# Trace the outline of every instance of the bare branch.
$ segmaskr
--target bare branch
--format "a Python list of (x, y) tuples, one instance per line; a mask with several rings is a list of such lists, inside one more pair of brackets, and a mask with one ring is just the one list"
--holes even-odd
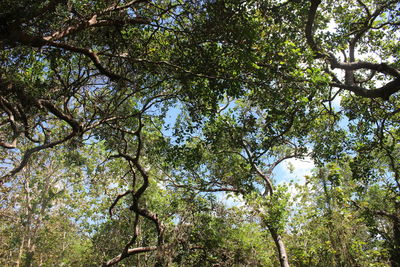
[[(382, 11), (384, 7), (379, 8), (372, 14), (366, 20), (362, 29), (355, 32), (356, 36), (350, 41), (350, 62), (344, 63), (338, 61), (332, 53), (325, 53), (316, 43), (314, 39), (313, 32), (314, 23), (317, 9), (322, 0), (310, 0), (311, 4), (309, 11), (305, 31), (306, 39), (308, 45), (315, 54), (315, 58), (323, 58), (330, 63), (332, 69), (341, 69), (346, 72), (345, 79), (345, 84), (341, 83), (335, 76), (330, 73), (334, 81), (329, 85), (350, 91), (359, 96), (370, 98), (377, 98), (379, 97), (385, 100), (388, 100), (390, 96), (400, 90), (400, 72), (396, 69), (384, 63), (379, 64), (361, 61), (355, 63), (354, 55), (354, 51), (356, 43), (367, 30), (371, 28), (371, 23)], [(379, 88), (370, 90), (356, 85), (354, 78), (354, 71), (361, 69), (365, 69), (378, 72), (395, 77), (396, 79)], [(363, 6), (368, 14), (371, 14), (364, 4)]]
[(129, 190), (125, 192), (126, 193), (120, 194), (118, 195), (112, 204), (109, 209), (109, 214), (111, 218), (113, 215), (113, 209), (119, 201), (122, 198), (133, 192), (133, 190)]
[(29, 35), (21, 31), (14, 31), (9, 38), (13, 41), (18, 42), (22, 44), (34, 47), (41, 47), (45, 46), (63, 49), (67, 51), (78, 53), (87, 56), (93, 63), (100, 73), (108, 77), (111, 81), (123, 80), (127, 81), (133, 84), (135, 83), (129, 79), (118, 74), (114, 73), (103, 66), (99, 58), (97, 53), (89, 49), (85, 48), (77, 47), (69, 44), (47, 40), (41, 37)]
[(103, 267), (106, 267), (111, 266), (119, 262), (128, 256), (134, 255), (136, 254), (148, 252), (157, 250), (158, 247), (156, 246), (151, 246), (147, 247), (141, 247), (130, 249), (128, 249), (127, 254), (125, 257), (122, 257), (122, 254), (119, 255), (114, 258), (103, 264)]
[(400, 72), (396, 69), (384, 63), (379, 64), (362, 61), (345, 63), (339, 62), (332, 55), (330, 61), (332, 69), (340, 68), (338, 69), (349, 70), (354, 70), (367, 69), (372, 70), (386, 74), (396, 77), (396, 78), (400, 78)]
[(316, 12), (320, 3), (321, 3), (321, 0), (309, 0), (311, 1), (311, 5), (309, 10), (308, 15), (307, 21), (305, 29), (306, 39), (308, 44), (315, 54), (316, 59), (317, 58), (322, 58), (323, 54), (321, 50), (316, 43), (314, 39), (313, 33), (314, 23), (316, 15)]
[(55, 141), (34, 147), (30, 149), (26, 150), (19, 165), (12, 170), (7, 174), (2, 177), (0, 177), (0, 185), (7, 181), (9, 179), (20, 171), (26, 166), (29, 161), (30, 157), (35, 153), (45, 149), (54, 147), (67, 141), (73, 138), (76, 134), (76, 132), (72, 131), (69, 135), (63, 138), (56, 141)]
[(74, 34), (83, 30), (94, 27), (116, 26), (120, 26), (136, 24), (149, 24), (150, 22), (148, 19), (140, 17), (122, 20), (111, 19), (109, 20), (103, 19), (105, 20), (97, 20), (98, 15), (94, 15), (88, 20), (67, 28), (61, 31), (54, 32), (54, 33), (48, 36), (43, 37), (44, 40), (49, 41), (53, 41), (61, 39), (69, 35)]
[(391, 95), (399, 91), (400, 89), (400, 78), (398, 78), (377, 89), (373, 89), (369, 90), (362, 87), (356, 86), (352, 86), (339, 83), (330, 83), (330, 85), (336, 87), (350, 91), (356, 94), (356, 95), (368, 98), (377, 98), (379, 97), (385, 100), (388, 100)]
[(266, 190), (266, 192), (268, 191), (271, 196), (273, 193), (273, 187), (272, 182), (269, 176), (269, 175), (264, 174), (255, 163), (253, 159), (253, 156), (251, 152), (248, 147), (247, 142), (243, 140), (243, 146), (248, 157), (248, 161), (255, 170), (258, 175), (263, 179), (266, 185), (268, 190)]

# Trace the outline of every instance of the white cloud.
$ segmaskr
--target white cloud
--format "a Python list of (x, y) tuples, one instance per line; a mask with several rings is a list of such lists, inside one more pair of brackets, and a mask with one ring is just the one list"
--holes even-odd
[(297, 188), (295, 184), (291, 183), (291, 181), (299, 185), (304, 185), (306, 181), (305, 176), (310, 176), (312, 173), (312, 171), (315, 167), (314, 161), (309, 157), (302, 159), (296, 158), (292, 158), (284, 161), (277, 169), (279, 169), (274, 173), (278, 184), (284, 184), (288, 187), (288, 191), (290, 194), (293, 202), (295, 196), (299, 193)]
[(313, 161), (309, 156), (304, 159), (293, 158), (285, 160), (282, 164), (278, 166), (274, 172), (275, 180), (279, 183), (287, 182), (292, 180), (297, 183), (304, 184), (305, 182), (304, 176), (311, 175), (312, 170), (315, 166)]
[(294, 174), (296, 174), (296, 176), (301, 176), (310, 175), (312, 170), (315, 166), (313, 161), (310, 157), (306, 157), (305, 159), (292, 158), (285, 161), (286, 164), (286, 168), (289, 168), (291, 165), (294, 169)]
[(218, 201), (223, 203), (225, 206), (229, 208), (234, 207), (240, 207), (244, 205), (245, 203), (242, 196), (240, 195), (236, 195), (232, 193), (221, 192), (221, 193), (216, 194), (217, 198)]

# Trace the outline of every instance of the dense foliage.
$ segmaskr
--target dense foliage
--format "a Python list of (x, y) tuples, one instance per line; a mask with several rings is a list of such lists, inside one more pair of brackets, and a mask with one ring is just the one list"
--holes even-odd
[[(400, 6), (398, 0), (288, 0), (134, 0), (98, 1), (76, 0), (4, 0), (0, 4), (0, 266), (11, 266), (233, 266), (400, 266), (400, 43)], [(308, 159), (316, 166), (311, 173), (298, 181), (284, 182), (279, 170), (289, 159)]]

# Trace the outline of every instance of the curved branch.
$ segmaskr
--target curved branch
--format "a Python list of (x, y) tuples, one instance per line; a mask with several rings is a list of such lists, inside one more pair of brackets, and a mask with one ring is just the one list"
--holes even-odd
[(102, 265), (104, 267), (112, 266), (113, 265), (119, 262), (125, 258), (129, 256), (141, 253), (150, 252), (148, 251), (153, 251), (157, 250), (157, 246), (151, 246), (147, 247), (141, 247), (130, 249), (127, 250), (126, 256), (122, 257), (124, 256), (121, 254), (110, 260)]
[(33, 154), (40, 151), (45, 149), (54, 147), (67, 141), (78, 135), (82, 134), (83, 132), (82, 126), (68, 114), (65, 113), (60, 110), (53, 104), (50, 101), (42, 99), (36, 99), (27, 94), (23, 89), (18, 87), (11, 83), (11, 87), (16, 93), (16, 95), (22, 103), (23, 102), (28, 103), (37, 107), (40, 109), (46, 108), (48, 111), (59, 119), (66, 122), (71, 126), (72, 130), (67, 136), (58, 140), (52, 142), (48, 142), (47, 138), (45, 138), (44, 144), (28, 149), (25, 151), (23, 156), (19, 165), (13, 169), (7, 174), (0, 178), (0, 184), (2, 184), (23, 169), (27, 165), (30, 158)]
[(21, 163), (7, 174), (1, 177), (0, 180), (0, 186), (14, 175), (21, 171), (27, 164), (31, 156), (35, 153), (45, 149), (54, 147), (67, 141), (73, 138), (77, 133), (73, 130), (70, 134), (62, 139), (53, 142), (42, 144), (44, 145), (37, 146), (33, 148), (26, 150), (22, 158)]
[(69, 44), (47, 40), (41, 37), (29, 35), (21, 31), (15, 31), (9, 36), (9, 40), (21, 43), (21, 44), (33, 47), (45, 47), (45, 46), (63, 49), (67, 51), (78, 53), (84, 55), (90, 59), (93, 63), (100, 73), (108, 77), (111, 81), (124, 80), (134, 84), (131, 80), (118, 74), (114, 73), (103, 66), (99, 58), (97, 53), (89, 49), (85, 48), (77, 47)]
[(356, 94), (356, 95), (368, 98), (377, 98), (379, 97), (385, 100), (388, 100), (391, 95), (399, 91), (400, 91), (400, 78), (398, 78), (377, 89), (371, 89), (371, 90), (361, 87), (353, 85), (354, 86), (337, 83), (330, 83), (330, 85), (336, 87), (350, 91)]
[(179, 184), (178, 184), (171, 180), (167, 180), (172, 184), (173, 187), (180, 188), (190, 189), (195, 190), (201, 192), (229, 192), (238, 193), (244, 195), (245, 193), (245, 191), (237, 188), (228, 186), (214, 187), (196, 187), (191, 185)]
[(379, 72), (393, 76), (397, 78), (400, 78), (400, 72), (396, 69), (384, 63), (379, 64), (362, 61), (345, 63), (341, 62), (339, 62), (332, 56), (331, 55), (330, 61), (332, 69), (336, 69), (337, 68), (345, 70), (354, 70), (367, 69)]
[(111, 218), (113, 215), (113, 210), (115, 206), (116, 206), (120, 199), (124, 197), (133, 192), (132, 190), (129, 190), (125, 192), (126, 193), (120, 194), (118, 195), (112, 204), (109, 209), (109, 214)]
[(272, 182), (269, 176), (264, 174), (255, 163), (253, 159), (253, 156), (251, 152), (248, 148), (245, 140), (243, 140), (243, 146), (246, 153), (248, 157), (247, 159), (248, 161), (255, 170), (258, 175), (263, 179), (266, 185), (268, 190), (266, 190), (267, 193), (268, 191), (270, 195), (273, 195), (273, 187)]
[[(142, 184), (137, 191), (133, 193), (133, 203), (130, 207), (130, 210), (134, 211), (135, 213), (140, 215), (150, 220), (155, 224), (157, 232), (158, 246), (162, 246), (163, 240), (164, 226), (161, 221), (156, 214), (144, 208), (139, 207), (139, 200), (148, 187), (149, 185), (149, 176), (147, 172), (141, 164), (140, 159), (141, 152), (143, 148), (143, 145), (141, 137), (141, 131), (144, 126), (142, 122), (141, 117), (139, 117), (139, 125), (137, 130), (133, 133), (137, 138), (137, 145), (135, 157), (133, 157), (125, 153), (120, 152), (112, 157), (118, 157), (123, 158), (134, 165), (141, 175), (143, 180)], [(128, 195), (128, 192), (124, 193)]]
[(15, 121), (15, 115), (14, 115), (16, 112), (10, 103), (8, 103), (1, 95), (0, 97), (0, 104), (5, 112), (7, 113), (9, 118), (8, 121), (11, 125), (11, 128), (13, 133), (11, 142), (8, 142), (0, 140), (0, 146), (7, 149), (12, 149), (16, 148), (17, 142), (17, 138), (20, 136), (21, 132), (18, 128)]
[(321, 3), (321, 0), (311, 0), (311, 4), (308, 15), (305, 30), (306, 39), (308, 44), (314, 53), (316, 58), (321, 58), (324, 56), (321, 50), (316, 43), (314, 39), (313, 33), (314, 23), (316, 15), (316, 12), (320, 3)]
[[(345, 63), (343, 62), (339, 62), (332, 53), (325, 53), (317, 44), (314, 39), (313, 31), (317, 8), (321, 2), (321, 0), (310, 0), (311, 4), (309, 11), (305, 29), (306, 40), (308, 45), (314, 53), (316, 58), (323, 58), (330, 63), (332, 69), (343, 69), (346, 73), (346, 80), (344, 84), (333, 76), (334, 82), (329, 84), (332, 86), (347, 90), (352, 92), (359, 96), (370, 98), (377, 98), (379, 97), (387, 101), (391, 95), (400, 91), (400, 72), (396, 69), (384, 63), (379, 64), (361, 61), (354, 62), (354, 50), (355, 44), (370, 27), (370, 20), (378, 16), (382, 12), (382, 8), (377, 10), (373, 13), (363, 29), (359, 31), (352, 41), (350, 43), (350, 62)], [(368, 89), (355, 85), (353, 72), (361, 69), (365, 69), (382, 73), (396, 78), (380, 88), (374, 89)]]
[(133, 83), (133, 81), (129, 80), (129, 79), (118, 74), (114, 73), (103, 66), (99, 58), (97, 53), (89, 49), (85, 48), (76, 47), (68, 44), (51, 41), (49, 41), (39, 38), (43, 41), (41, 46), (48, 46), (57, 48), (61, 48), (71, 52), (75, 52), (87, 56), (93, 63), (100, 73), (108, 77), (112, 81), (124, 80)]
[(108, 20), (104, 19), (105, 20), (97, 20), (98, 15), (94, 15), (88, 20), (72, 26), (70, 26), (65, 29), (61, 31), (57, 31), (50, 35), (43, 37), (44, 40), (49, 41), (53, 41), (58, 40), (67, 36), (81, 31), (90, 28), (94, 27), (115, 26), (121, 26), (135, 24), (149, 24), (150, 20), (141, 17), (137, 17), (129, 19), (123, 20), (112, 19)]

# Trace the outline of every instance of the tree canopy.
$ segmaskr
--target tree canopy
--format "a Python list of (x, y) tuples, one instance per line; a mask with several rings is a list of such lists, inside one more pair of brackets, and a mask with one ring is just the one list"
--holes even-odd
[[(0, 203), (1, 266), (36, 266), (231, 266), (400, 266), (400, 43), (400, 6), (397, 0), (267, 0), (118, 0), (114, 1), (60, 0), (5, 0), (0, 3)], [(312, 173), (295, 182), (285, 183), (277, 170), (291, 159), (307, 159), (315, 165)]]

